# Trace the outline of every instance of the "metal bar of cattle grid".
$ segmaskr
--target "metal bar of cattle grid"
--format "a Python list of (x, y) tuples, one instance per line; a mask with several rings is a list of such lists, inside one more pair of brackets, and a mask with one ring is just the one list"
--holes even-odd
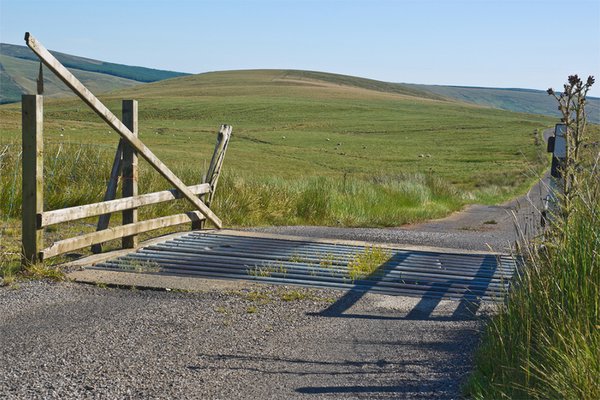
[(363, 246), (271, 238), (265, 238), (207, 233), (191, 233), (163, 243), (148, 246), (126, 256), (100, 264), (95, 268), (210, 278), (248, 280), (277, 284), (290, 284), (304, 286), (374, 292), (378, 293), (443, 298), (502, 299), (509, 287), (516, 265), (514, 260), (507, 256), (487, 254), (464, 254), (427, 251), (411, 251), (390, 247), (384, 249), (390, 256), (372, 275), (353, 280), (349, 273), (348, 264), (359, 254), (369, 249)]

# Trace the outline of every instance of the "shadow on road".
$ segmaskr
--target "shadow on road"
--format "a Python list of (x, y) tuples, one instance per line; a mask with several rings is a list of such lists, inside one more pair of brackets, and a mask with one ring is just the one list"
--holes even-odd
[[(394, 266), (402, 262), (404, 258), (395, 255), (383, 264), (372, 274), (366, 280), (362, 280), (357, 286), (358, 290), (350, 289), (337, 301), (321, 312), (312, 315), (328, 317), (366, 319), (405, 320), (429, 320), (452, 321), (470, 320), (475, 318), (481, 305), (481, 296), (475, 293), (484, 293), (492, 283), (496, 267), (489, 268), (498, 265), (499, 261), (495, 255), (487, 255), (483, 256), (477, 272), (467, 279), (461, 275), (444, 281), (422, 282), (423, 286), (428, 288), (420, 298), (419, 302), (404, 316), (397, 316), (370, 314), (347, 313), (365, 294), (369, 292), (368, 288), (376, 286), (380, 282), (392, 271)], [(450, 298), (458, 303), (452, 315), (434, 316), (433, 313), (442, 300), (447, 300)], [(464, 285), (463, 293), (459, 295), (449, 290), (455, 284)]]
[[(466, 370), (465, 348), (473, 346), (472, 330), (465, 327), (431, 340), (425, 340), (421, 337), (406, 336), (390, 339), (369, 338), (374, 332), (369, 329), (361, 330), (351, 338), (335, 335), (315, 341), (310, 337), (295, 337), (293, 333), (279, 338), (279, 348), (247, 349), (243, 352), (219, 354), (201, 353), (196, 355), (196, 362), (186, 367), (188, 371), (202, 376), (207, 373), (241, 374), (255, 379), (257, 385), (272, 385), (273, 389), (287, 391), (288, 398), (296, 398), (292, 393), (299, 395), (329, 395), (335, 398), (345, 398), (349, 395), (371, 398), (403, 398), (407, 397), (430, 398), (454, 398), (459, 389), (461, 379)], [(392, 322), (389, 326), (396, 330), (397, 322)], [(285, 388), (277, 386), (279, 382), (286, 382)]]
[[(278, 374), (303, 376), (310, 375), (327, 375), (331, 376), (344, 375), (370, 374), (380, 372), (384, 369), (391, 366), (405, 368), (427, 365), (426, 361), (397, 362), (397, 359), (393, 362), (383, 359), (372, 361), (358, 361), (346, 360), (342, 361), (324, 360), (315, 360), (276, 356), (265, 356), (241, 354), (221, 354), (215, 355), (203, 354), (198, 357), (203, 361), (197, 365), (191, 365), (186, 368), (191, 370), (218, 369), (219, 362), (223, 364), (223, 369), (231, 370), (241, 370), (255, 372), (263, 374)], [(380, 345), (380, 343), (366, 343), (371, 344)]]
[(295, 390), (299, 393), (308, 394), (372, 394), (383, 393), (406, 394), (418, 392), (423, 393), (437, 392), (439, 390), (439, 386), (436, 382), (430, 383), (425, 383), (419, 380), (409, 381), (411, 382), (403, 381), (400, 385), (384, 386), (341, 386), (319, 387), (302, 387)]

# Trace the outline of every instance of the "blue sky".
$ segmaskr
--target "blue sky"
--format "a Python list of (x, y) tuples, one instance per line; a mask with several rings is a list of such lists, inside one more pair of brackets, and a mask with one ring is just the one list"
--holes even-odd
[(341, 73), (394, 82), (545, 89), (550, 86), (561, 88), (568, 74), (595, 75), (599, 82), (590, 94), (600, 97), (600, 1), (558, 0), (423, 0), (369, 1), (355, 0), (204, 1), (198, 0), (137, 1), (37, 0), (0, 0), (0, 41), (22, 45), (24, 33), (28, 30), (49, 49), (112, 62), (195, 73), (220, 70), (267, 68), (292, 68)]

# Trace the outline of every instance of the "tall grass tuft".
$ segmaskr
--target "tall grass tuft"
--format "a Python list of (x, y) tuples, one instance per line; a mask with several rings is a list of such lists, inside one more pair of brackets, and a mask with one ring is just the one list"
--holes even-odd
[(557, 206), (552, 211), (551, 228), (541, 242), (524, 243), (522, 247), (525, 263), (518, 276), (517, 283), (500, 312), (489, 324), (476, 358), (476, 369), (467, 386), (468, 393), (476, 398), (588, 399), (600, 399), (600, 155), (594, 143), (589, 143), (585, 108), (587, 92), (595, 81), (591, 75), (585, 83), (576, 75), (570, 75), (562, 93), (556, 94), (553, 89), (548, 89), (548, 94), (554, 96), (559, 105), (566, 133), (566, 156), (561, 165), (557, 186), (561, 188)]
[(290, 180), (274, 179), (263, 179), (257, 180), (230, 175), (225, 175), (219, 184), (218, 193), (213, 204), (218, 214), (223, 216), (228, 224), (240, 226), (298, 224), (341, 226), (396, 226), (429, 218), (441, 217), (460, 208), (465, 202), (460, 193), (451, 186), (443, 184), (442, 181), (417, 174), (412, 175), (380, 177), (369, 179), (354, 177), (335, 178), (325, 177)]
[(579, 178), (582, 183), (573, 199), (568, 219), (556, 215), (553, 229), (542, 245), (532, 244), (524, 248), (526, 263), (518, 276), (516, 286), (501, 311), (488, 326), (476, 357), (476, 369), (465, 389), (474, 398), (586, 399), (600, 399), (600, 174), (597, 155), (594, 164), (586, 166)]

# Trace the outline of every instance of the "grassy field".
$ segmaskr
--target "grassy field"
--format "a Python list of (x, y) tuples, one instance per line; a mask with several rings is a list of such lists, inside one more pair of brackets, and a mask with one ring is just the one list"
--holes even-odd
[[(225, 171), (214, 206), (228, 226), (276, 224), (318, 224), (348, 226), (393, 226), (443, 216), (471, 202), (499, 203), (525, 191), (548, 164), (540, 132), (554, 123), (553, 119), (541, 116), (513, 113), (442, 100), (433, 95), (397, 85), (351, 77), (303, 71), (258, 70), (211, 73), (174, 79), (132, 87), (100, 98), (119, 116), (120, 99), (133, 98), (139, 100), (140, 120), (140, 138), (190, 185), (199, 182), (209, 162), (219, 124), (233, 124), (234, 132), (225, 162)], [(101, 200), (118, 136), (112, 131), (79, 100), (47, 100), (45, 104), (46, 178), (46, 210)], [(0, 191), (4, 252), (17, 253), (18, 224), (20, 197), (20, 104), (0, 106), (0, 151), (5, 153), (0, 165)], [(140, 187), (141, 193), (170, 187), (142, 161)], [(93, 229), (93, 222), (85, 222), (72, 228), (77, 232)], [(143, 216), (155, 215), (163, 209), (148, 209)]]
[[(138, 86), (102, 98), (118, 116), (121, 98), (134, 98), (140, 101), (140, 136), (169, 166), (184, 162), (202, 168), (211, 154), (217, 128), (224, 122), (234, 126), (234, 134), (226, 164), (226, 171), (244, 176), (294, 178), (310, 176), (344, 176), (369, 177), (373, 175), (396, 175), (416, 173), (431, 173), (486, 202), (503, 201), (520, 192), (533, 181), (531, 171), (538, 171), (546, 162), (542, 146), (535, 146), (534, 131), (551, 126), (554, 120), (550, 118), (475, 107), (460, 103), (417, 97), (415, 90), (405, 93), (378, 91), (340, 84), (343, 77), (322, 74), (296, 73), (292, 71), (243, 71), (205, 74)], [(45, 107), (46, 137), (49, 143), (88, 143), (115, 148), (118, 137), (79, 101), (48, 101)], [(8, 105), (0, 108), (0, 141), (18, 143), (20, 136), (20, 105)]]

